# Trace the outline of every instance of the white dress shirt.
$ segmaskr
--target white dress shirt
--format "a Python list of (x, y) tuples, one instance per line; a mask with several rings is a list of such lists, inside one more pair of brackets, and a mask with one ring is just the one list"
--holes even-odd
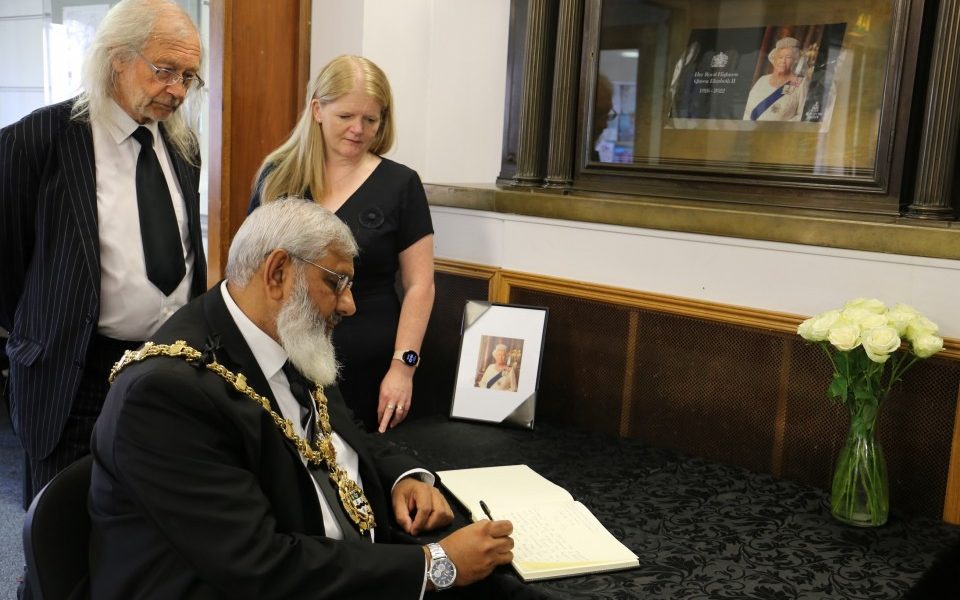
[[(302, 437), (304, 433), (300, 416), (300, 405), (291, 392), (286, 376), (281, 369), (289, 358), (281, 345), (255, 325), (240, 309), (230, 295), (225, 282), (221, 286), (221, 292), (228, 310), (267, 379), (274, 397), (284, 418), (292, 422), (297, 435)], [(359, 459), (357, 453), (334, 431), (331, 436), (338, 463), (358, 485), (363, 486), (359, 474)], [(324, 495), (312, 478), (320, 504), (326, 537), (343, 540), (343, 533)], [(305, 468), (306, 460), (301, 456)]]
[[(304, 432), (301, 421), (300, 405), (291, 392), (287, 378), (282, 369), (287, 360), (288, 356), (283, 347), (252, 322), (242, 311), (230, 295), (225, 281), (219, 287), (227, 308), (263, 373), (267, 378), (272, 393), (281, 411), (283, 417), (291, 421), (297, 435), (303, 436)], [(362, 489), (363, 485), (359, 472), (359, 458), (355, 450), (335, 432), (331, 432), (331, 440), (336, 452), (337, 462)], [(322, 513), (325, 536), (334, 539), (343, 539), (343, 532), (316, 480), (311, 476)], [(406, 477), (415, 477), (432, 486), (435, 482), (434, 474), (422, 469), (415, 469), (401, 474), (391, 488), (391, 492), (398, 482)], [(421, 600), (426, 590), (427, 574), (425, 570), (420, 595)], [(374, 531), (370, 531), (370, 542), (374, 541)], [(301, 456), (301, 460), (306, 470), (306, 460)]]
[(130, 135), (140, 126), (111, 99), (104, 118), (91, 121), (95, 160), (101, 278), (101, 303), (98, 332), (114, 339), (137, 341), (145, 340), (174, 312), (188, 301), (194, 269), (194, 252), (189, 239), (188, 219), (182, 193), (156, 122), (145, 124), (154, 136), (154, 147), (168, 185), (178, 224), (187, 272), (179, 285), (169, 296), (165, 296), (147, 277), (140, 228), (135, 176), (140, 144)]

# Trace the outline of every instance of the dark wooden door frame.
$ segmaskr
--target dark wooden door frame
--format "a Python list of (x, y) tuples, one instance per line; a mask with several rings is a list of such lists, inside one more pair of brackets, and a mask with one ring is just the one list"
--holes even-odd
[(264, 157), (281, 143), (291, 131), (304, 105), (310, 62), (311, 0), (285, 0), (278, 2), (264, 2), (260, 0), (210, 0), (209, 80), (210, 92), (209, 152), (208, 284), (212, 285), (222, 278), (230, 243), (245, 215), (255, 173)]

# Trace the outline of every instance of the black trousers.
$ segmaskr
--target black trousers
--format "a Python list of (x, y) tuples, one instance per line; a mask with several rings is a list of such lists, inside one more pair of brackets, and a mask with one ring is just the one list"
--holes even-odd
[(94, 334), (87, 351), (83, 375), (63, 432), (57, 445), (49, 456), (37, 461), (24, 452), (25, 466), (23, 473), (23, 504), (25, 511), (37, 493), (60, 471), (90, 451), (90, 440), (94, 424), (100, 413), (109, 388), (108, 377), (114, 363), (120, 359), (125, 351), (139, 347), (143, 342), (117, 340)]

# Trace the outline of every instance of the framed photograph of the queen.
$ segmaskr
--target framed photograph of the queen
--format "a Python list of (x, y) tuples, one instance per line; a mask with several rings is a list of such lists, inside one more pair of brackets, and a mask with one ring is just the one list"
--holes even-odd
[(818, 123), (821, 130), (827, 131), (836, 97), (836, 71), (841, 58), (846, 23), (762, 26), (758, 27), (691, 30), (686, 50), (674, 67), (670, 84), (670, 117), (672, 121), (666, 126), (712, 129), (753, 124), (759, 121)]
[(702, 181), (705, 186), (738, 180), (743, 184), (819, 188), (833, 192), (881, 196), (897, 183), (910, 109), (923, 0), (859, 0), (853, 3), (825, 0), (587, 0), (583, 95), (594, 129), (583, 140), (585, 181), (595, 174), (625, 174), (683, 182)]
[(547, 308), (493, 303), (472, 300), (467, 302), (464, 312), (456, 382), (450, 417), (507, 424), (527, 428), (533, 428), (547, 313)]

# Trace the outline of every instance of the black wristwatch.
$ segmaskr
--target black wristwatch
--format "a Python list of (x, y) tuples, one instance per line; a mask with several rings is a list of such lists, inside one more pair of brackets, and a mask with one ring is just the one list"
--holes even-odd
[(431, 543), (426, 545), (430, 553), (431, 559), (427, 573), (430, 580), (438, 592), (450, 588), (453, 584), (456, 578), (457, 572), (456, 567), (452, 561), (448, 558), (443, 548), (437, 543)]
[(397, 350), (393, 355), (393, 359), (401, 361), (404, 364), (413, 367), (419, 366), (420, 358), (418, 353), (412, 350)]

